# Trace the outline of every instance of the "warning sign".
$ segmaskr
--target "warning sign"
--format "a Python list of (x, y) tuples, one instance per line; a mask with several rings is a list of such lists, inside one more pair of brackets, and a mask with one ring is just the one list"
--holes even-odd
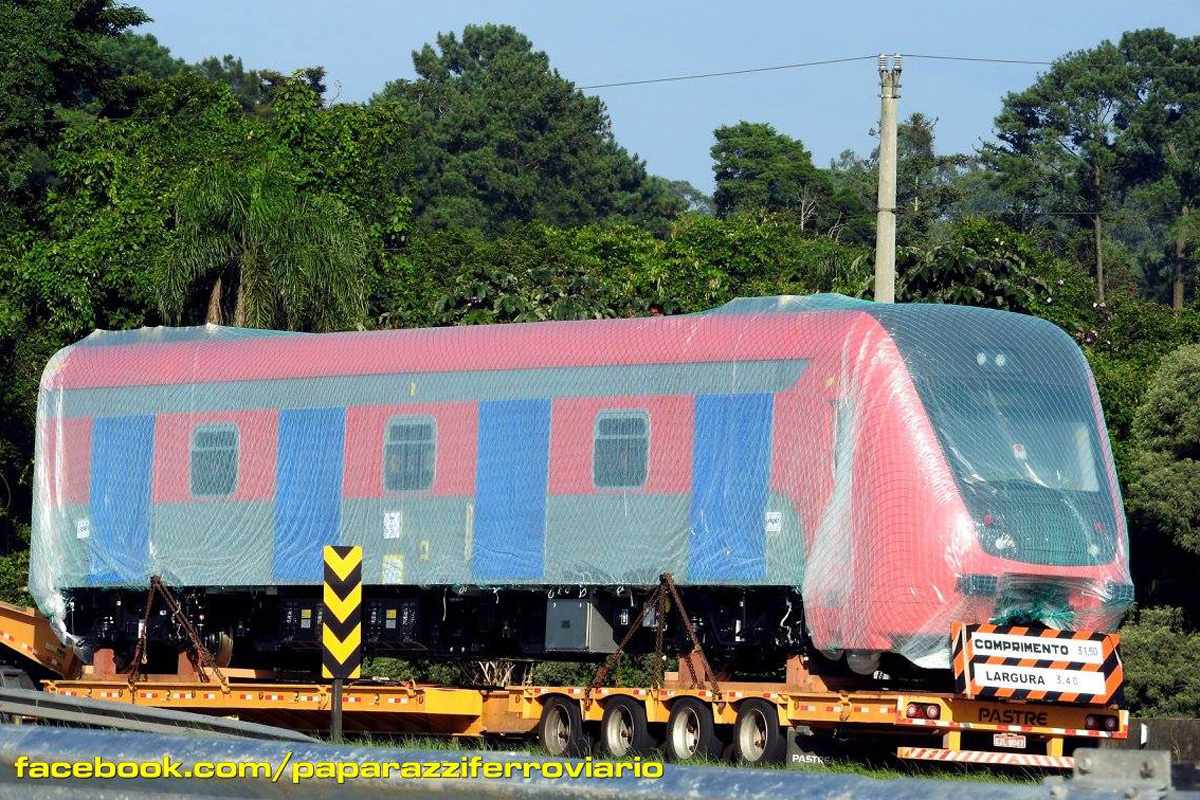
[(952, 628), (953, 665), (957, 691), (967, 697), (1034, 700), (1091, 704), (1108, 704), (1114, 700), (1123, 682), (1123, 671), (1117, 647), (1118, 635), (1025, 626), (971, 625), (955, 623)]

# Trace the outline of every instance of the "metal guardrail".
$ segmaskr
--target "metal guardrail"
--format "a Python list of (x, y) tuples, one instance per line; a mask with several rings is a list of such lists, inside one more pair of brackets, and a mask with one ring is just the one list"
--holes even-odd
[(199, 762), (258, 762), (295, 768), (300, 763), (408, 761), (429, 762), (459, 762), (477, 756), (484, 762), (560, 760), (536, 758), (527, 753), (440, 751), (394, 751), (383, 748), (273, 742), (53, 728), (38, 726), (0, 726), (0, 800), (12, 797), (239, 797), (325, 798), (335, 793), (342, 800), (350, 798), (423, 797), (439, 794), (483, 800), (521, 796), (544, 798), (671, 798), (694, 800), (757, 798), (886, 798), (890, 800), (948, 800), (967, 797), (989, 800), (1115, 800), (1119, 798), (1200, 798), (1200, 793), (1171, 792), (1130, 780), (1087, 786), (1068, 780), (1057, 784), (965, 782), (916, 778), (881, 780), (846, 773), (667, 765), (661, 778), (577, 779), (521, 778), (490, 780), (415, 780), (396, 777), (386, 780), (352, 780), (340, 785), (330, 779), (293, 781), (292, 772), (283, 768), (278, 783), (266, 778), (243, 780), (209, 779), (30, 781), (16, 778), (15, 765), (18, 757), (40, 760), (161, 760), (166, 754), (189, 770)]
[(315, 741), (312, 737), (287, 729), (208, 715), (62, 695), (27, 689), (0, 688), (0, 713), (9, 717), (26, 717), (67, 725), (98, 727), (147, 733), (169, 734), (189, 730), (213, 736), (305, 742)]

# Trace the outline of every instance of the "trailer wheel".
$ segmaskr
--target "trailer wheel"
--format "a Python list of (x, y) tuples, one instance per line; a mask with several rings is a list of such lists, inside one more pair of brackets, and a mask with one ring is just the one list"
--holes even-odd
[(695, 758), (710, 760), (719, 760), (722, 754), (723, 744), (717, 736), (712, 711), (708, 704), (693, 697), (684, 696), (678, 699), (672, 704), (667, 723), (667, 733), (665, 745), (666, 754), (672, 760), (679, 761)]
[(650, 735), (644, 705), (629, 697), (615, 696), (606, 701), (600, 728), (600, 746), (605, 754), (614, 758), (646, 754), (654, 749), (654, 741)]
[(582, 757), (589, 754), (590, 744), (584, 729), (582, 714), (577, 703), (560, 696), (552, 696), (544, 702), (538, 732), (540, 744), (549, 755), (565, 757)]
[(742, 702), (738, 710), (734, 726), (733, 745), (735, 758), (750, 764), (763, 764), (782, 760), (786, 745), (782, 730), (778, 723), (778, 715), (775, 705), (760, 699), (749, 699)]

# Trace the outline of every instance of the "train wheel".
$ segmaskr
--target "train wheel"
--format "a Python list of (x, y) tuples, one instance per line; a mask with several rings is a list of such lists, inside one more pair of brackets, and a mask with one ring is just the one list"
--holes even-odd
[(778, 715), (775, 705), (760, 699), (747, 699), (739, 706), (733, 734), (734, 755), (740, 760), (752, 764), (763, 764), (782, 760), (786, 746), (782, 730), (778, 722)]
[(709, 705), (695, 698), (686, 696), (678, 699), (672, 704), (667, 724), (667, 734), (665, 744), (666, 755), (672, 760), (679, 761), (695, 758), (710, 760), (720, 759), (724, 745), (717, 736), (712, 711)]
[(577, 703), (559, 696), (555, 696), (545, 700), (538, 729), (540, 743), (546, 752), (552, 756), (573, 757), (584, 757), (590, 752), (590, 744), (584, 730), (582, 714)]
[(606, 702), (600, 728), (600, 745), (605, 755), (615, 758), (646, 754), (654, 749), (654, 741), (650, 735), (644, 705), (628, 697), (614, 696)]

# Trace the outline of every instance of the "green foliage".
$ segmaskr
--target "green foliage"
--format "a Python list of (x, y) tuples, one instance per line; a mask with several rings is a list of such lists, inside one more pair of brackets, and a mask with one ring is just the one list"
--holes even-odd
[(421, 227), (502, 229), (509, 222), (540, 221), (557, 225), (575, 225), (615, 216), (660, 228), (685, 205), (661, 183), (650, 180), (642, 163), (616, 144), (602, 101), (585, 95), (551, 68), (547, 55), (533, 49), (531, 41), (508, 25), (466, 26), (460, 38), (453, 33), (438, 35), (436, 47), (427, 45), (412, 56), (418, 79), (390, 81), (372, 103), (397, 102), (416, 110), (418, 121), (412, 136), (418, 164), (412, 195), (416, 220)]
[(1025, 313), (1029, 313), (1041, 307), (1052, 294), (1043, 277), (1046, 259), (1030, 240), (1001, 224), (977, 218), (970, 218), (950, 226), (947, 242), (926, 248), (903, 248), (898, 255), (897, 295), (904, 300), (948, 303), (990, 307)]
[(1200, 461), (1188, 458), (1175, 460), (1160, 452), (1142, 450), (1132, 462), (1132, 478), (1125, 507), (1131, 523), (1145, 538), (1156, 534), (1186, 553), (1200, 556)]
[(1163, 359), (1135, 416), (1132, 427), (1135, 454), (1127, 502), (1127, 510), (1131, 523), (1148, 534), (1192, 556), (1200, 556), (1200, 344), (1179, 348)]
[(37, 221), (34, 211), (51, 181), (50, 150), (60, 134), (67, 114), (84, 108), (96, 98), (109, 95), (118, 72), (107, 62), (105, 41), (149, 19), (141, 10), (109, 0), (42, 0), (38, 2), (6, 3), (0, 18), (0, 124), (0, 236)]
[(952, 208), (964, 199), (964, 188), (958, 179), (970, 165), (971, 159), (961, 154), (941, 155), (935, 151), (935, 129), (937, 121), (917, 112), (897, 125), (897, 241), (904, 243), (921, 241), (933, 233), (935, 226), (946, 219)]
[(1194, 67), (1200, 60), (1200, 37), (1180, 38), (1158, 28), (1125, 33), (1117, 45), (1106, 41), (1091, 49), (1067, 54), (1028, 89), (1008, 95), (996, 123), (997, 144), (983, 147), (984, 160), (994, 173), (994, 184), (1012, 199), (1008, 217), (1019, 230), (1037, 232), (1057, 253), (1095, 261), (1096, 249), (1092, 227), (1098, 216), (1107, 237), (1099, 246), (1106, 262), (1117, 269), (1116, 279), (1131, 288), (1142, 280), (1161, 296), (1164, 280), (1182, 284), (1187, 256), (1168, 255), (1171, 227), (1188, 207), (1196, 208), (1200, 198), (1200, 74)]
[(21, 606), (32, 607), (34, 604), (32, 596), (28, 593), (27, 584), (29, 573), (29, 549), (20, 549), (4, 555), (0, 555), (0, 601), (2, 601)]
[[(917, 112), (897, 125), (897, 172), (896, 177), (897, 241), (902, 246), (919, 246), (927, 241), (931, 245), (941, 240), (940, 226), (952, 217), (962, 218), (991, 211), (986, 204), (974, 202), (980, 190), (968, 179), (979, 172), (975, 159), (961, 154), (941, 155), (935, 151), (935, 120)], [(829, 173), (835, 192), (835, 202), (843, 210), (848, 237), (855, 241), (870, 241), (873, 237), (877, 191), (879, 151), (877, 146), (865, 159), (850, 151), (845, 151), (833, 162)], [(872, 135), (878, 136), (878, 130), (872, 130)]]
[[(587, 686), (592, 682), (601, 664), (589, 662), (571, 662), (543, 661), (535, 664), (530, 680), (534, 685), (553, 686)], [(622, 657), (600, 685), (608, 687), (627, 687), (650, 686), (652, 679), (652, 660), (656, 657), (652, 654), (638, 657)]]
[(790, 215), (738, 216), (722, 219), (700, 214), (685, 214), (672, 226), (665, 240), (629, 223), (611, 223), (565, 230), (538, 224), (518, 226), (494, 238), (474, 230), (449, 230), (420, 235), (405, 251), (406, 259), (391, 267), (412, 279), (404, 283), (406, 310), (386, 317), (387, 324), (450, 324), (619, 317), (650, 313), (686, 313), (710, 308), (738, 296), (761, 294), (802, 294), (829, 290), (862, 296), (871, 280), (866, 251), (807, 233)]
[(826, 215), (832, 199), (832, 189), (827, 178), (813, 165), (810, 153), (800, 141), (779, 133), (769, 124), (742, 122), (732, 126), (719, 127), (714, 133), (716, 141), (711, 150), (716, 187), (714, 201), (717, 214), (725, 217), (738, 212), (794, 212), (803, 227), (814, 222), (819, 210), (824, 208)]
[(270, 153), (249, 163), (219, 163), (200, 170), (183, 184), (176, 203), (175, 224), (161, 258), (160, 301), (165, 318), (178, 322), (198, 285), (208, 292), (207, 321), (220, 324), (229, 319), (236, 326), (324, 331), (347, 329), (361, 323), (365, 315), (367, 241), (361, 222), (334, 196), (301, 193), (279, 158)]
[(1167, 455), (1175, 459), (1200, 459), (1200, 345), (1190, 345), (1175, 350), (1160, 363), (1134, 421), (1133, 434), (1139, 445), (1147, 450)]
[(1200, 714), (1200, 670), (1195, 669), (1195, 654), (1200, 648), (1200, 634), (1186, 629), (1183, 612), (1178, 608), (1159, 607), (1139, 609), (1121, 628), (1121, 653), (1126, 677), (1125, 698), (1130, 711), (1140, 716), (1155, 717), (1194, 717)]
[(305, 87), (319, 98), (326, 93), (325, 70), (321, 67), (309, 67), (298, 71), (289, 77), (270, 69), (246, 69), (241, 58), (228, 54), (221, 58), (209, 57), (190, 68), (210, 81), (226, 84), (245, 111), (262, 113), (269, 111), (277, 93), (282, 86), (290, 81), (301, 81)]
[[(451, 324), (474, 324), (494, 322), (581, 319), (613, 316), (615, 304), (610, 285), (605, 279), (603, 263), (574, 246), (572, 233), (535, 224), (519, 228), (497, 239), (486, 240), (477, 235), (467, 235), (468, 242), (462, 249), (462, 260), (454, 266), (450, 279), (442, 289), (442, 298), (438, 306), (441, 322)], [(453, 234), (435, 237), (434, 242), (448, 243)]]
[(126, 32), (118, 36), (101, 40), (100, 46), (104, 59), (119, 76), (143, 76), (158, 80), (170, 77), (187, 68), (185, 62), (172, 56), (168, 48), (164, 46), (151, 34), (137, 34)]

